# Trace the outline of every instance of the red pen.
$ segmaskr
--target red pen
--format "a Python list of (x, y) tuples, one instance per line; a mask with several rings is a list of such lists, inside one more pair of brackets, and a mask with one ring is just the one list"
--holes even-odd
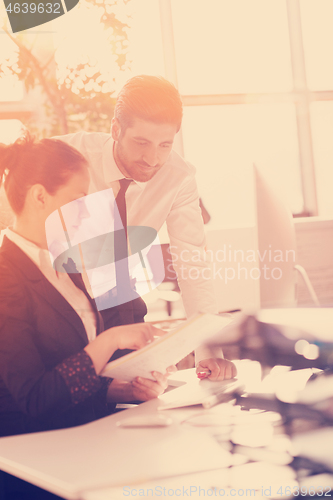
[(199, 372), (198, 371), (197, 376), (200, 380), (201, 379), (207, 378), (211, 373), (211, 371), (210, 370), (204, 371), (203, 370)]

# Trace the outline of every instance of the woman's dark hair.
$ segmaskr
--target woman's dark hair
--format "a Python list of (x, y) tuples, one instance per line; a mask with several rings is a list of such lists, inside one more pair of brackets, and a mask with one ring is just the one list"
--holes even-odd
[(167, 80), (159, 76), (143, 75), (139, 75), (128, 80), (121, 90), (117, 98), (114, 113), (124, 131), (125, 129), (132, 124), (133, 119), (137, 118), (158, 123), (171, 123), (177, 125), (177, 131), (180, 129), (183, 112), (182, 101), (179, 93), (175, 86)]
[(27, 192), (32, 185), (39, 184), (43, 185), (48, 193), (52, 195), (63, 185), (66, 183), (73, 174), (79, 172), (87, 162), (80, 152), (62, 141), (54, 139), (44, 139), (37, 141), (27, 132), (12, 145), (6, 145), (0, 144), (0, 187), (4, 176), (4, 186), (9, 203), (15, 214), (19, 215), (23, 209)]

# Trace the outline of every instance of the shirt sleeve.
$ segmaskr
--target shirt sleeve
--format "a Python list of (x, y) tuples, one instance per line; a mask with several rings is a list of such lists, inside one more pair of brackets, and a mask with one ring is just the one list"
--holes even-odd
[[(199, 201), (199, 196), (194, 176), (194, 166), (193, 174), (188, 176), (178, 193), (167, 219), (167, 226), (170, 239), (170, 252), (173, 262), (173, 266), (177, 274), (177, 278), (181, 292), (183, 302), (187, 317), (200, 312), (216, 314), (218, 310), (211, 275), (211, 267), (206, 255), (204, 226)], [(204, 359), (211, 358), (223, 358), (222, 348), (213, 349), (200, 345), (195, 352), (195, 364)]]
[(74, 405), (81, 402), (102, 388), (102, 378), (97, 375), (90, 357), (84, 349), (78, 353), (66, 359), (60, 364), (55, 367), (55, 370), (57, 370), (63, 378), (71, 396), (71, 400)]
[(206, 257), (204, 225), (199, 204), (199, 197), (194, 176), (189, 174), (180, 189), (167, 218), (167, 226), (170, 239), (170, 252), (181, 292), (186, 313), (188, 317), (196, 313), (201, 312), (217, 313), (217, 306), (211, 276), (211, 267)]

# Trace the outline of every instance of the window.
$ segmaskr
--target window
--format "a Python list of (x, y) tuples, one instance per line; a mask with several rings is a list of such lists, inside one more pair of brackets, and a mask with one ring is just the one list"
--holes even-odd
[(10, 144), (16, 140), (20, 136), (23, 129), (23, 124), (19, 120), (15, 119), (1, 120), (0, 118), (0, 142), (4, 144)]
[[(23, 83), (19, 81), (17, 77), (12, 75), (8, 71), (8, 74), (3, 75), (0, 79), (0, 95), (1, 97), (0, 102), (21, 101), (23, 98), (24, 89), (23, 91)], [(7, 60), (10, 65), (11, 63), (11, 58), (15, 58), (15, 54), (16, 48), (15, 44), (6, 36), (3, 31), (1, 34), (1, 51)], [(6, 67), (4, 66), (3, 70), (6, 71)], [(3, 62), (0, 58), (0, 63)]]
[(311, 113), (311, 120), (313, 135), (317, 190), (318, 194), (319, 213), (323, 216), (332, 217), (333, 213), (333, 197), (332, 193), (333, 187), (333, 101), (329, 102), (313, 102), (310, 109)]
[[(116, 3), (117, 17), (122, 17), (128, 25), (128, 55), (123, 68), (115, 75), (116, 65), (107, 51), (103, 51), (103, 34), (101, 29), (93, 33), (93, 20), (90, 15), (75, 26), (83, 37), (77, 49), (92, 50), (92, 55), (104, 68), (112, 85), (116, 82), (116, 92), (131, 75), (143, 73), (164, 75), (178, 86), (184, 102), (183, 150), (180, 137), (178, 141), (178, 150), (196, 166), (200, 192), (206, 205), (215, 211), (219, 207), (218, 188), (213, 189), (207, 181), (208, 177), (228, 176), (229, 164), (238, 170), (256, 162), (289, 204), (290, 209), (297, 215), (333, 215), (333, 203), (329, 187), (332, 181), (333, 149), (330, 145), (333, 129), (333, 65), (331, 61), (333, 0), (188, 0), (130, 0)], [(23, 93), (22, 84), (8, 77), (0, 79), (0, 92), (1, 98), (0, 111), (4, 110), (7, 119), (11, 110), (15, 111), (13, 117), (18, 117), (17, 110)], [(63, 58), (63, 64), (73, 56), (71, 49), (80, 37), (73, 33), (72, 16), (78, 17), (78, 8), (54, 21), (54, 27), (60, 37), (68, 37), (58, 55)], [(6, 54), (16, 48), (3, 46), (12, 42), (4, 35), (1, 42)], [(93, 43), (102, 43), (98, 51)], [(66, 34), (65, 23), (70, 27)]]
[(2, 102), (19, 101), (23, 100), (23, 83), (19, 81), (17, 77), (13, 76), (7, 76), (0, 78), (0, 93)]
[(325, 91), (333, 88), (333, 65), (331, 64), (332, 54), (333, 38), (332, 25), (331, 21), (333, 17), (333, 3), (329, 0), (316, 0), (316, 3), (311, 0), (300, 0), (300, 7), (303, 38), (307, 81), (309, 90), (320, 91)]
[(236, 199), (231, 193), (237, 191), (237, 186), (242, 180), (242, 171), (252, 167), (253, 162), (257, 165), (296, 213), (303, 209), (303, 204), (300, 180), (296, 117), (293, 104), (249, 104), (237, 105), (185, 107), (183, 126), (184, 147), (187, 159), (196, 166), (199, 191), (205, 205), (212, 218), (212, 222), (223, 219), (223, 226), (228, 225), (239, 210), (235, 204)]
[(212, 0), (206, 1), (180, 0), (171, 0), (179, 89), (182, 94), (215, 94), (278, 91), (291, 91), (293, 83), (290, 56), (287, 13), (285, 3), (280, 0)]
[[(333, 149), (330, 145), (333, 129), (333, 66), (329, 63), (333, 37), (330, 23), (333, 13), (332, 0), (320, 0), (314, 4), (312, 0), (232, 0), (214, 0), (194, 2), (190, 0), (160, 0), (162, 24), (174, 41), (174, 56), (167, 60), (167, 78), (172, 73), (185, 102), (183, 129), (184, 156), (196, 166), (200, 194), (212, 215), (225, 208), (219, 195), (218, 182), (212, 186), (210, 177), (222, 181), (231, 176), (230, 169), (240, 171), (255, 162), (287, 202), (295, 215), (333, 215), (333, 204), (329, 190), (333, 160)], [(171, 20), (164, 18), (168, 10)]]
[[(95, 7), (86, 2), (80, 4), (68, 14), (54, 21), (57, 30), (54, 34), (54, 44), (57, 48), (56, 55), (60, 80), (67, 71), (67, 66), (72, 67), (79, 63), (84, 64), (89, 63), (96, 71), (100, 71), (103, 78), (109, 84), (105, 86), (105, 91), (114, 90), (118, 92), (129, 78), (135, 74), (164, 74), (163, 48), (162, 43), (160, 14), (158, 0), (145, 0), (143, 9), (141, 0), (125, 0), (117, 2), (105, 3), (110, 12), (115, 12), (116, 18), (127, 26), (126, 30), (128, 39), (124, 48), (120, 42), (115, 47), (117, 55), (124, 54), (120, 68), (118, 64), (116, 55), (112, 53), (112, 49), (106, 43), (106, 32), (101, 28), (99, 20), (100, 16)], [(81, 83), (79, 88), (83, 88), (83, 83)]]

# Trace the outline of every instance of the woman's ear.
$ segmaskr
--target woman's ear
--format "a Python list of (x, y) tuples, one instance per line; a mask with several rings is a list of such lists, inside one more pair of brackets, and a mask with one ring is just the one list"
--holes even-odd
[(47, 199), (49, 195), (48, 194), (44, 186), (40, 184), (36, 184), (32, 186), (31, 186), (28, 192), (27, 199), (34, 207), (39, 209), (42, 210), (46, 208)]

